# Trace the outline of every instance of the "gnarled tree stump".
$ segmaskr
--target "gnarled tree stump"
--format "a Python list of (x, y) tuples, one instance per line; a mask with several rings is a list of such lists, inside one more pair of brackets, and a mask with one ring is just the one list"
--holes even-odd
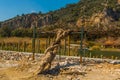
[(60, 45), (61, 39), (65, 38), (66, 36), (70, 34), (71, 31), (69, 30), (65, 30), (65, 31), (61, 29), (57, 31), (57, 35), (55, 41), (45, 50), (43, 58), (41, 59), (40, 66), (36, 73), (39, 74), (37, 73), (42, 73), (42, 72), (50, 69), (51, 68), (51, 64), (55, 57), (57, 53), (58, 49), (58, 48)]

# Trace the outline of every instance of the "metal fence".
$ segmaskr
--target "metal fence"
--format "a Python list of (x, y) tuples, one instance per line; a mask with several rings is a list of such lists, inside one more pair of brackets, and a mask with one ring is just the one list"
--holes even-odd
[[(49, 37), (47, 38), (46, 38), (42, 40), (43, 39), (37, 38), (35, 39), (35, 43), (34, 41), (30, 41), (32, 42), (30, 43), (24, 41), (24, 42), (19, 41), (17, 42), (13, 42), (13, 43), (11, 42), (7, 43), (3, 42), (0, 42), (0, 50), (16, 51), (23, 52), (31, 52), (43, 54), (45, 50), (49, 45), (50, 47), (50, 45), (54, 40), (54, 38)], [(80, 53), (80, 42), (78, 42), (71, 40), (70, 36), (66, 38), (61, 41), (61, 46), (60, 46), (58, 51), (58, 55), (74, 56), (81, 56), (79, 55)], [(113, 59), (120, 59), (120, 52), (118, 51), (108, 51), (94, 50), (90, 50), (87, 48), (83, 48), (83, 51), (82, 56), (92, 58), (98, 58)]]

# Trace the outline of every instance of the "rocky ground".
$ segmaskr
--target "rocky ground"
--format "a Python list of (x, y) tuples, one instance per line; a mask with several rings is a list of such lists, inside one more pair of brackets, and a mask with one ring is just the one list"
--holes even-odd
[(36, 72), (39, 67), (39, 63), (40, 59), (42, 56), (38, 55), (36, 55), (36, 60), (34, 61), (32, 61), (30, 53), (24, 53), (5, 51), (0, 51), (0, 80), (103, 80), (101, 79), (108, 80), (120, 80), (120, 65), (119, 63), (115, 63), (115, 61), (110, 62), (106, 61), (98, 61), (89, 59), (84, 61), (81, 65), (79, 62), (79, 58), (77, 58), (65, 57), (60, 59), (60, 61), (57, 57), (52, 64), (52, 65), (51, 69), (41, 74), (36, 75)]

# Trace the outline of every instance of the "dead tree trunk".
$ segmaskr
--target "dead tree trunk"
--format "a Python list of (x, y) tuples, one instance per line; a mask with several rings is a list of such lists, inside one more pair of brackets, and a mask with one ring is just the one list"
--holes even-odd
[(60, 45), (61, 39), (65, 38), (68, 34), (69, 36), (69, 33), (72, 31), (68, 30), (64, 31), (65, 30), (60, 29), (62, 30), (58, 30), (56, 38), (54, 42), (45, 50), (43, 58), (41, 60), (39, 70), (38, 69), (37, 73), (42, 73), (42, 72), (50, 69), (52, 61), (53, 61), (57, 53), (58, 49), (58, 48)]

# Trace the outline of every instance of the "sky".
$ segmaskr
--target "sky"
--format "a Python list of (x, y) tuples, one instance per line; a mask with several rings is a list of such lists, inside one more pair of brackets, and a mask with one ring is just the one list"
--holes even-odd
[(42, 11), (44, 13), (55, 10), (59, 9), (63, 7), (65, 7), (66, 4), (75, 3), (76, 3), (80, 0), (0, 0), (0, 21), (3, 21), (11, 18), (16, 16), (17, 15), (25, 14), (29, 13)]

